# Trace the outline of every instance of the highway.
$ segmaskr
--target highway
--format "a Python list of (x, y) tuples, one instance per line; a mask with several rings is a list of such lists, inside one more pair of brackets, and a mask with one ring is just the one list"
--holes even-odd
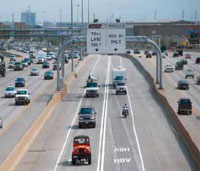
[[(56, 88), (56, 72), (54, 71), (54, 80), (44, 80), (44, 74), (46, 70), (52, 69), (52, 63), (49, 69), (42, 69), (42, 65), (38, 64), (32, 64), (31, 66), (27, 67), (22, 71), (13, 71), (13, 69), (7, 69), (7, 73), (6, 77), (0, 77), (0, 95), (1, 101), (0, 106), (1, 110), (0, 114), (3, 119), (3, 129), (0, 130), (0, 144), (1, 148), (0, 153), (0, 164), (2, 164), (14, 148), (19, 142), (26, 132), (40, 115), (43, 110), (48, 103), (51, 99), (54, 92)], [(24, 77), (26, 81), (25, 86), (29, 91), (30, 95), (31, 103), (28, 105), (23, 105), (15, 106), (15, 98), (5, 98), (4, 95), (5, 88), (8, 86), (15, 86), (15, 79), (18, 77)], [(30, 76), (30, 72), (33, 67), (37, 67), (40, 72), (39, 76)], [(71, 69), (71, 61), (70, 63), (65, 65), (66, 71), (66, 77), (70, 73)], [(21, 53), (22, 56), (25, 57), (28, 55)], [(74, 62), (77, 64), (77, 61)]]
[[(127, 171), (131, 170), (138, 171), (198, 171), (193, 162), (186, 148), (175, 129), (164, 108), (156, 100), (152, 93), (149, 85), (142, 74), (138, 70), (129, 59), (118, 56), (96, 55), (90, 55), (88, 61), (79, 74), (77, 79), (74, 80), (70, 88), (70, 93), (66, 96), (64, 101), (59, 104), (47, 122), (42, 130), (32, 144), (15, 170), (24, 171), (63, 171), (67, 170), (107, 171), (122, 170)], [(75, 166), (71, 164), (72, 144), (73, 137), (79, 135), (89, 135), (92, 149), (92, 165), (79, 165)], [(127, 68), (127, 95), (115, 95), (115, 91), (111, 84), (111, 76), (112, 68), (121, 65)], [(96, 116), (97, 124), (96, 128), (88, 128), (78, 129), (77, 115), (82, 105), (92, 105), (97, 112)], [(96, 74), (100, 87), (100, 94), (99, 98), (85, 98), (85, 91), (84, 87), (89, 73)], [(126, 102), (129, 106), (130, 115), (126, 118), (121, 118), (122, 107)]]
[[(200, 110), (199, 106), (200, 102), (200, 86), (196, 84), (196, 77), (200, 75), (200, 68), (199, 64), (195, 64), (195, 58), (199, 56), (200, 54), (198, 53), (193, 52), (192, 54), (191, 52), (192, 58), (193, 59), (188, 59), (187, 58), (188, 64), (184, 66), (184, 70), (179, 71), (175, 71), (172, 73), (167, 73), (163, 72), (163, 81), (163, 86), (166, 92), (169, 103), (173, 106), (174, 110), (177, 111), (178, 107), (177, 101), (178, 101), (180, 97), (188, 97), (192, 100), (193, 104), (193, 115), (189, 116), (179, 115), (179, 116), (181, 120), (184, 124), (186, 128), (190, 133), (200, 149), (200, 132), (198, 131), (200, 128), (200, 121), (199, 123), (200, 115)], [(194, 79), (188, 78), (190, 89), (188, 90), (180, 90), (176, 89), (177, 84), (178, 80), (183, 79), (185, 79), (185, 73), (188, 68), (189, 70), (189, 68), (194, 70), (195, 77)], [(155, 78), (155, 75), (156, 57), (146, 59), (144, 56), (142, 58), (138, 58), (138, 55), (134, 55), (142, 64), (146, 69)], [(163, 58), (163, 71), (165, 70), (164, 69), (165, 65), (170, 64), (174, 67), (175, 67), (175, 63), (182, 58), (172, 58), (172, 53), (169, 53), (169, 57)], [(185, 56), (186, 52), (182, 55)]]

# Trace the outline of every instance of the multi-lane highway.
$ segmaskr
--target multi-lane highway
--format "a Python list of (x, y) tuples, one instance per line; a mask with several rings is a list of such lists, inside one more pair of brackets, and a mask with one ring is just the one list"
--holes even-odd
[[(132, 170), (143, 171), (195, 171), (199, 170), (195, 166), (186, 148), (169, 118), (164, 108), (156, 100), (152, 93), (148, 83), (140, 72), (129, 59), (118, 56), (96, 55), (88, 57), (89, 59), (80, 72), (77, 79), (71, 85), (69, 94), (65, 97), (64, 101), (59, 104), (47, 122), (42, 130), (29, 148), (21, 161), (15, 170), (24, 171), (62, 171), (67, 170), (108, 171), (121, 170), (128, 171)], [(72, 149), (72, 144), (73, 138), (78, 135), (87, 135), (90, 137), (92, 153), (92, 165), (72, 165), (71, 161)], [(127, 68), (127, 95), (116, 95), (111, 83), (111, 76), (112, 68), (121, 65)], [(87, 128), (79, 129), (77, 117), (80, 107), (84, 105), (92, 105), (97, 112), (96, 116), (97, 128)], [(100, 94), (99, 98), (85, 98), (85, 87), (87, 77), (90, 73), (95, 74), (100, 85)], [(129, 107), (130, 115), (126, 118), (121, 117), (122, 107), (126, 102)]]
[[(200, 101), (200, 86), (196, 84), (196, 77), (200, 75), (200, 68), (199, 64), (195, 64), (195, 60), (200, 54), (198, 53), (192, 52), (194, 53), (191, 53), (192, 57), (191, 59), (187, 59), (188, 63), (188, 64), (184, 66), (184, 70), (178, 71), (175, 70), (173, 73), (167, 73), (163, 72), (163, 82), (165, 91), (169, 102), (173, 107), (176, 112), (178, 108), (178, 104), (177, 101), (182, 97), (189, 97), (193, 103), (193, 108), (192, 112), (193, 114), (191, 116), (179, 115), (179, 117), (184, 124), (186, 128), (192, 136), (192, 137), (200, 149), (200, 121), (199, 123), (200, 115), (200, 107), (199, 109)], [(151, 75), (155, 78), (156, 57), (146, 59), (144, 55), (142, 55), (142, 58), (139, 58), (139, 55), (134, 55), (141, 63)], [(188, 90), (180, 90), (176, 89), (177, 85), (177, 82), (182, 79), (185, 79), (185, 73), (187, 69), (191, 69), (194, 71), (194, 75), (195, 75), (194, 79), (190, 78), (186, 79), (188, 80), (190, 89)], [(171, 53), (169, 53), (169, 57), (163, 58), (163, 70), (164, 72), (164, 68), (167, 64), (171, 64), (175, 69), (175, 64), (176, 62), (184, 57), (173, 58)], [(186, 52), (182, 55), (185, 56)]]
[[(0, 114), (3, 120), (3, 127), (0, 131), (0, 144), (1, 148), (0, 153), (0, 164), (2, 164), (10, 154), (21, 139), (34, 122), (40, 115), (45, 107), (51, 99), (56, 88), (56, 73), (54, 73), (54, 80), (44, 80), (44, 74), (47, 70), (52, 69), (52, 63), (49, 69), (42, 69), (42, 65), (33, 63), (31, 66), (27, 67), (22, 71), (13, 71), (13, 69), (7, 69), (7, 73), (6, 77), (0, 77), (0, 92), (1, 100), (0, 106), (1, 110)], [(25, 86), (30, 92), (30, 97), (31, 101), (29, 105), (23, 105), (15, 106), (15, 98), (5, 98), (4, 95), (5, 88), (8, 86), (15, 86), (15, 79), (18, 77), (24, 77), (26, 81)], [(30, 70), (35, 67), (39, 69), (39, 76), (30, 76)], [(66, 64), (66, 77), (70, 73), (71, 69), (71, 62), (68, 63), (70, 64)], [(21, 53), (22, 57), (27, 57), (27, 54)]]

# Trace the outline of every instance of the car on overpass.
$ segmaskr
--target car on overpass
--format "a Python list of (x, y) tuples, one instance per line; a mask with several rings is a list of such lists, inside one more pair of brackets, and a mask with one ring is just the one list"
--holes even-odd
[(173, 57), (179, 57), (179, 53), (176, 51), (173, 52)]
[(49, 68), (50, 66), (49, 62), (48, 61), (44, 61), (43, 65), (42, 63), (42, 68)]
[(183, 65), (187, 65), (188, 63), (186, 59), (181, 59), (180, 61)]
[(192, 58), (191, 54), (187, 53), (186, 55), (185, 53), (185, 59), (191, 59)]
[(178, 61), (177, 61), (175, 65), (175, 70), (183, 70), (184, 66), (184, 64), (182, 62)]
[(29, 96), (30, 94), (27, 89), (18, 89), (15, 97), (15, 105), (24, 104), (28, 105), (30, 102), (30, 97)]
[(90, 126), (94, 128), (96, 127), (96, 112), (93, 106), (85, 106), (81, 107), (81, 108), (79, 112), (79, 120), (78, 118), (79, 122), (78, 120), (79, 126), (79, 128), (82, 128), (84, 126)]
[(189, 90), (189, 84), (187, 80), (179, 80), (177, 84), (177, 89), (184, 90)]
[(149, 51), (146, 55), (146, 58), (152, 58), (152, 55)]
[(135, 49), (134, 52), (134, 54), (140, 54), (140, 51), (137, 49)]
[(84, 135), (80, 135), (75, 137), (74, 138), (73, 143), (72, 160), (72, 164), (74, 165), (78, 163), (76, 162), (82, 162), (86, 163), (86, 162), (90, 165), (92, 161), (91, 151), (90, 140), (89, 136)]
[(192, 113), (192, 103), (190, 99), (191, 98), (180, 98), (178, 102), (177, 101), (178, 105), (178, 114), (186, 114), (191, 115)]
[(15, 62), (14, 61), (10, 61), (8, 64), (8, 68), (11, 69), (15, 68), (14, 67)]
[(11, 97), (15, 97), (16, 95), (16, 88), (13, 86), (7, 86), (4, 93), (4, 97), (6, 98)]

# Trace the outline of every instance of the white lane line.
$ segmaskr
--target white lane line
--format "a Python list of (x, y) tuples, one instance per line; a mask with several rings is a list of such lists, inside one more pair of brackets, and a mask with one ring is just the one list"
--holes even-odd
[[(105, 140), (103, 140), (103, 139), (105, 132), (105, 130), (104, 132), (106, 126), (105, 122), (106, 118), (105, 116), (107, 116), (107, 112), (106, 109), (107, 111), (106, 105), (108, 98), (107, 100), (108, 87), (105, 87), (104, 93), (104, 97), (102, 110), (102, 114), (101, 127), (100, 134), (99, 149), (98, 156), (97, 171), (100, 171), (100, 168), (102, 171), (102, 158), (104, 161), (104, 155), (102, 143), (104, 142), (105, 144)], [(105, 85), (108, 85), (109, 81), (108, 76), (109, 78), (110, 71), (110, 67), (111, 59), (109, 56), (108, 67), (107, 65), (106, 80)]]
[(109, 85), (105, 88), (107, 88), (106, 99), (105, 114), (104, 130), (103, 135), (104, 133), (103, 138), (103, 145), (102, 154), (101, 158), (102, 156), (101, 163), (101, 171), (104, 171), (104, 164), (105, 152), (105, 148), (106, 132), (106, 125), (107, 121), (108, 105), (109, 89), (110, 72), (111, 60), (111, 59), (109, 56), (108, 68), (107, 83), (106, 85)]
[[(79, 103), (76, 113), (76, 114), (73, 119), (68, 132), (65, 139), (64, 143), (58, 158), (56, 164), (54, 168), (54, 171), (56, 171), (61, 158), (63, 154), (66, 147), (66, 145), (68, 141), (69, 135), (70, 135), (72, 130), (72, 126), (73, 126), (76, 119), (78, 115), (78, 113), (80, 109), (81, 104), (86, 91), (85, 89), (84, 92), (83, 92), (80, 100)], [(96, 66), (100, 58), (98, 58), (95, 63), (95, 64), (92, 69), (92, 73), (94, 70), (94, 69)]]
[[(140, 145), (136, 129), (135, 125), (135, 121), (134, 118), (132, 105), (129, 94), (128, 85), (127, 87), (127, 94), (129, 106), (131, 113), (132, 121), (133, 125), (132, 123), (133, 127), (133, 131), (135, 136), (137, 146), (140, 159), (142, 171), (145, 171), (144, 163), (142, 154)], [(122, 59), (121, 60), (122, 62)]]

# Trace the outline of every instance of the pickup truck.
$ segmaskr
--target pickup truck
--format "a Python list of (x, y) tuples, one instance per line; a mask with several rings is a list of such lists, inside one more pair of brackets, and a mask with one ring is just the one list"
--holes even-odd
[(89, 82), (88, 84), (87, 82), (86, 89), (86, 97), (99, 97), (99, 92), (98, 83), (96, 82)]
[(30, 97), (29, 96), (30, 94), (27, 89), (18, 89), (15, 97), (15, 105), (22, 104), (26, 104), (27, 106), (30, 102)]
[(125, 83), (121, 82), (123, 83), (117, 83), (116, 88), (116, 95), (121, 94), (125, 94), (126, 96), (127, 92), (127, 89)]
[(180, 114), (184, 113), (190, 115), (192, 114), (192, 103), (190, 99), (188, 98), (180, 98), (178, 102), (177, 101), (178, 105), (178, 114)]

